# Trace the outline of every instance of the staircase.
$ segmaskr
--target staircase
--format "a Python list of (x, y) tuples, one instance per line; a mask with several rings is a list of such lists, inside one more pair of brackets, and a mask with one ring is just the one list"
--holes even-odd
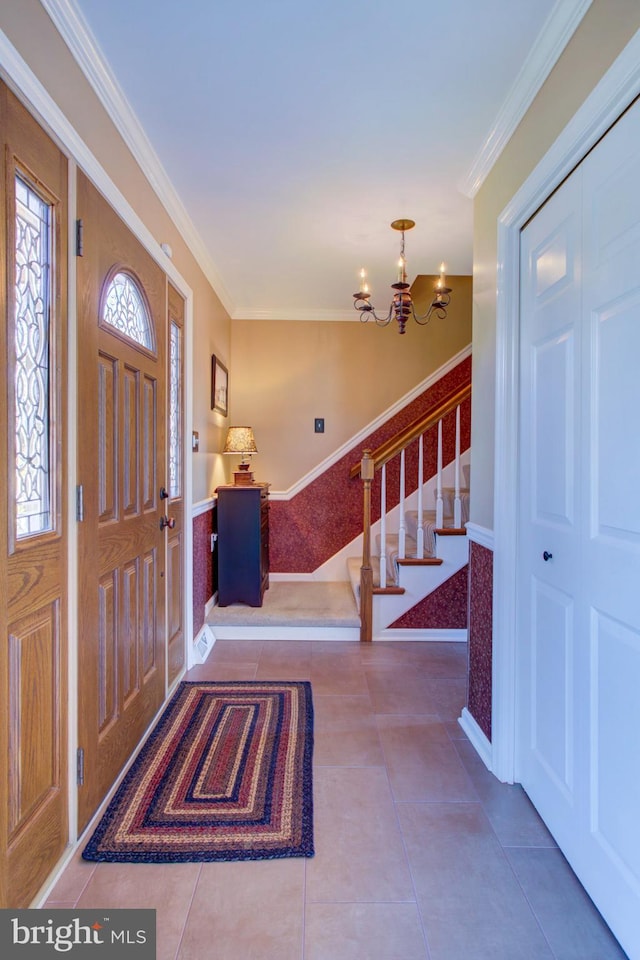
[[(463, 463), (460, 447), (460, 405), (471, 394), (469, 385), (445, 401), (430, 415), (409, 425), (396, 437), (374, 452), (365, 450), (361, 463), (352, 469), (352, 476), (360, 475), (363, 482), (363, 555), (347, 560), (348, 573), (361, 618), (361, 640), (369, 642), (468, 563), (468, 544), (464, 525), (469, 517), (469, 466)], [(424, 444), (427, 433), (435, 428), (437, 432), (437, 461), (434, 509), (425, 509)], [(453, 486), (443, 486), (444, 436), (447, 425), (451, 434), (452, 417), (455, 417), (454, 450), (449, 472), (453, 471)], [(371, 523), (372, 485), (379, 470), (380, 518), (374, 529)], [(398, 481), (398, 503), (388, 510), (387, 471)], [(406, 455), (412, 445), (417, 445), (417, 477), (407, 478)]]

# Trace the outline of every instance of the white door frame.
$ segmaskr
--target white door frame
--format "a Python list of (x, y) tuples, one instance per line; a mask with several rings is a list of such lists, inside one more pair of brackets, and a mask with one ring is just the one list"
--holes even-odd
[(516, 747), (517, 561), (519, 489), (518, 461), (519, 439), (519, 313), (520, 229), (640, 93), (640, 29), (631, 40), (500, 215), (498, 221), (496, 355), (495, 470), (494, 503), (494, 564), (492, 697), (492, 770), (501, 781), (510, 782), (518, 781)]

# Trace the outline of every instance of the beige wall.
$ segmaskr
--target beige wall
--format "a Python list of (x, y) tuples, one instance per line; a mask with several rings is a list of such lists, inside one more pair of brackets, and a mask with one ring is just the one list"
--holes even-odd
[(69, 121), (158, 242), (168, 242), (173, 249), (173, 263), (193, 292), (194, 321), (193, 332), (193, 426), (200, 434), (200, 453), (193, 455), (193, 498), (197, 501), (209, 495), (216, 484), (224, 478), (222, 456), (218, 453), (224, 441), (225, 421), (210, 409), (210, 357), (213, 352), (228, 364), (230, 353), (230, 320), (208, 281), (86, 80), (38, 0), (2, 0), (0, 7), (0, 27), (59, 106)]
[[(434, 318), (423, 329), (410, 320), (404, 337), (399, 335), (394, 321), (388, 328), (379, 329), (372, 323), (346, 322), (233, 321), (229, 424), (253, 426), (259, 453), (253, 459), (255, 477), (270, 482), (274, 491), (285, 491), (456, 353), (471, 343), (471, 277), (449, 277), (453, 292), (447, 320)], [(433, 292), (434, 277), (417, 279), (412, 291), (418, 310), (426, 310), (427, 295)], [(325, 434), (314, 434), (315, 417), (325, 418)]]
[(640, 27), (640, 3), (636, 0), (593, 0), (591, 7), (475, 199), (474, 212), (473, 383), (471, 521), (493, 529), (495, 347), (497, 267), (497, 219), (509, 201), (526, 179), (627, 43)]

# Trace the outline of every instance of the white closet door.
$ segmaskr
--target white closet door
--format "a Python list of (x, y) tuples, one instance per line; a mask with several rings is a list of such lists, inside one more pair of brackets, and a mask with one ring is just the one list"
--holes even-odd
[(520, 518), (519, 677), (520, 731), (518, 765), (520, 779), (585, 886), (632, 960), (640, 960), (640, 738), (637, 719), (640, 690), (640, 331), (640, 105), (633, 106), (523, 231), (522, 261), (521, 360), (522, 389), (520, 466), (523, 479)]
[(583, 318), (584, 331), (582, 416), (585, 424), (581, 468), (585, 507), (584, 524), (583, 590), (587, 617), (585, 641), (588, 651), (588, 687), (583, 692), (591, 710), (585, 734), (589, 779), (585, 785), (589, 798), (589, 852), (585, 851), (585, 865), (593, 872), (587, 887), (633, 959), (640, 958), (640, 735), (637, 718), (640, 693), (640, 106), (638, 102), (585, 161), (583, 181), (584, 267)]
[(580, 593), (581, 505), (578, 461), (581, 444), (580, 418), (581, 292), (581, 175), (577, 174), (548, 201), (523, 233), (521, 252), (521, 493), (519, 571), (520, 657), (519, 661), (521, 746), (517, 774), (554, 833), (563, 828), (566, 842), (575, 843), (583, 791), (577, 780), (576, 729), (579, 704), (576, 672), (577, 646), (580, 642)]

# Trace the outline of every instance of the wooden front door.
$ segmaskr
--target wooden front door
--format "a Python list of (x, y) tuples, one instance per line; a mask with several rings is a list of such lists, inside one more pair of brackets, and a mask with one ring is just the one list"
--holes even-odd
[(27, 907), (55, 865), (68, 841), (67, 726), (67, 525), (65, 493), (67, 445), (66, 414), (67, 163), (63, 155), (11, 93), (0, 82), (0, 202), (4, 221), (0, 236), (3, 268), (0, 272), (1, 325), (0, 350), (0, 599), (0, 754), (4, 768), (0, 783), (0, 907)]
[(184, 440), (184, 300), (173, 286), (169, 284), (168, 291), (169, 387), (168, 398), (168, 487), (166, 491), (167, 527), (167, 621), (168, 683), (172, 683), (182, 671), (185, 661), (184, 606)]
[(82, 223), (83, 249), (78, 261), (78, 470), (83, 516), (78, 526), (79, 568), (79, 641), (78, 740), (84, 769), (78, 793), (79, 830), (86, 824), (135, 750), (164, 699), (166, 688), (165, 628), (166, 534), (160, 523), (165, 511), (160, 489), (166, 488), (166, 393), (167, 287), (165, 275), (85, 176), (78, 174), (78, 216)]

